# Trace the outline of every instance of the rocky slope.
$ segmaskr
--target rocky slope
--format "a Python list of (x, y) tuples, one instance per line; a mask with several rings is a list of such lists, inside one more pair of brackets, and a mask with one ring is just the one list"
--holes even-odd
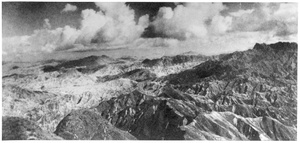
[[(71, 61), (58, 61), (54, 60), (35, 63), (3, 63), (3, 91), (2, 101), (3, 121), (2, 135), (4, 140), (21, 139), (41, 139), (114, 140), (132, 140), (136, 139), (147, 140), (297, 140), (297, 43), (278, 43), (272, 44), (256, 44), (254, 48), (246, 51), (214, 56), (191, 55), (185, 54), (172, 57), (164, 57), (157, 59), (150, 59), (140, 60), (127, 57), (116, 59), (105, 56), (93, 56)], [(30, 138), (25, 130), (31, 130), (37, 136)], [(13, 130), (11, 125), (16, 124), (20, 130)]]
[(22, 118), (16, 117), (2, 117), (2, 140), (62, 140), (62, 138), (48, 131), (45, 131), (43, 130), (37, 125), (33, 122)]
[(78, 110), (72, 112), (65, 117), (58, 125), (55, 132), (54, 133), (63, 138), (69, 140), (110, 140), (112, 139), (117, 140), (135, 140), (136, 138), (127, 132), (120, 130), (113, 126), (107, 121), (103, 119), (100, 115), (92, 111), (86, 110)]

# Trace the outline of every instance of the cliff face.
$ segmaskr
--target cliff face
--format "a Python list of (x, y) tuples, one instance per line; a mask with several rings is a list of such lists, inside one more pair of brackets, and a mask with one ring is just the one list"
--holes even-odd
[[(279, 43), (272, 44), (256, 44), (253, 49), (210, 57), (199, 55), (181, 55), (141, 61), (129, 58), (112, 59), (106, 56), (92, 56), (77, 60), (55, 63), (37, 64), (26, 67), (11, 68), (9, 75), (3, 76), (3, 116), (14, 116), (21, 117), (36, 123), (36, 130), (47, 130), (54, 133), (64, 139), (70, 139), (91, 140), (116, 139), (177, 140), (297, 140), (297, 43)], [(10, 132), (3, 132), (4, 137)]]

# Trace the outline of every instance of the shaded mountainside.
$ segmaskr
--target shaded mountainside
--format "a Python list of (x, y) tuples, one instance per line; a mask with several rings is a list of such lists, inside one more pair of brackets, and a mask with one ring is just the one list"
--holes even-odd
[[(171, 57), (164, 57), (157, 59), (146, 59), (142, 61), (127, 57), (116, 59), (105, 56), (93, 56), (71, 61), (50, 61), (38, 66), (19, 66), (9, 65), (11, 73), (3, 76), (3, 116), (16, 116), (14, 117), (3, 117), (3, 124), (2, 135), (4, 140), (21, 139), (28, 139), (27, 130), (33, 131), (38, 136), (31, 139), (101, 140), (235, 140), (297, 140), (297, 43), (280, 42), (273, 44), (256, 44), (253, 49), (215, 56), (210, 56), (183, 54)], [(17, 130), (12, 129), (12, 124), (16, 123)]]

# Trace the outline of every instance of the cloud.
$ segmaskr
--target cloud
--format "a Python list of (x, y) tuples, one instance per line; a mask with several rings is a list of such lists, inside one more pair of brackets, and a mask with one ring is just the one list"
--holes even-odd
[(297, 34), (298, 28), (298, 7), (297, 3), (281, 3), (278, 10), (274, 12), (274, 16), (273, 18), (277, 21), (281, 22), (281, 26), (282, 24), (283, 26), (278, 27), (277, 32), (277, 36), (286, 36), (294, 34)]
[(297, 21), (298, 7), (297, 3), (281, 3), (278, 10), (274, 12), (274, 18), (280, 20), (285, 21), (289, 23), (290, 22), (295, 22)]
[(245, 10), (241, 9), (241, 10), (229, 13), (231, 14), (229, 15), (236, 17), (240, 17), (245, 14), (251, 14), (254, 10), (255, 9), (251, 9)]
[[(169, 7), (163, 7), (159, 9), (158, 14), (156, 18), (152, 23), (155, 29), (155, 32), (160, 34), (164, 37), (175, 38), (175, 39), (184, 40), (192, 38), (201, 38), (206, 36), (211, 33), (215, 32), (219, 32), (223, 33), (228, 30), (231, 23), (231, 17), (223, 17), (219, 12), (227, 8), (221, 3), (187, 3), (183, 5), (177, 5), (173, 10)], [(207, 22), (212, 22), (212, 25), (208, 25)], [(208, 30), (213, 28), (213, 31)], [(217, 23), (219, 22), (226, 22), (224, 23)]]
[(235, 12), (234, 12), (229, 15), (236, 15), (236, 13), (243, 13), (242, 15), (233, 18), (232, 29), (234, 31), (257, 31), (268, 32), (274, 34), (274, 36), (286, 36), (297, 33), (297, 25), (298, 25), (297, 21), (298, 17), (297, 12), (297, 4), (295, 3), (263, 3), (252, 9), (247, 11), (253, 11), (250, 13), (246, 12), (248, 13), (242, 12), (246, 10), (242, 10)]
[(81, 43), (85, 45), (89, 44), (91, 41), (96, 35), (99, 30), (106, 24), (107, 20), (107, 19), (103, 14), (101, 11), (97, 12), (92, 9), (85, 9), (87, 10), (83, 10), (81, 14), (82, 17), (81, 26), (79, 37), (77, 38), (76, 43)]
[(110, 45), (117, 45), (126, 44), (131, 42), (140, 37), (149, 23), (149, 16), (147, 15), (141, 16), (138, 21), (138, 23), (135, 22), (134, 17), (135, 15), (134, 10), (131, 9), (123, 3), (96, 3), (96, 6), (100, 9), (97, 11), (90, 9), (83, 10), (81, 14), (82, 18), (81, 23), (81, 29), (72, 31), (77, 31), (75, 35), (78, 35), (78, 37), (73, 36), (73, 38), (76, 38), (74, 44), (81, 44), (86, 46), (94, 43), (97, 44), (102, 44), (104, 43)]
[(223, 34), (227, 32), (227, 31), (231, 29), (232, 19), (232, 17), (228, 16), (225, 17), (220, 15), (217, 15), (213, 17), (211, 21), (210, 27), (209, 31), (210, 30), (212, 34)]
[[(271, 43), (281, 41), (297, 41), (298, 16), (297, 3), (258, 3), (251, 9), (243, 9), (223, 14), (228, 8), (221, 3), (189, 3), (179, 4), (173, 9), (169, 7), (161, 7), (153, 21), (150, 23), (148, 15), (141, 16), (136, 23), (134, 10), (122, 3), (96, 3), (98, 10), (86, 9), (81, 12), (80, 28), (77, 29), (67, 25), (61, 28), (51, 29), (50, 19), (44, 19), (43, 29), (37, 30), (31, 35), (7, 38), (3, 38), (3, 52), (5, 56), (16, 55), (20, 55), (24, 53), (47, 53), (55, 51), (66, 51), (98, 49), (126, 47), (132, 51), (139, 50), (141, 54), (152, 56), (160, 56), (170, 54), (179, 54), (186, 51), (196, 51), (200, 53), (209, 55), (248, 49), (253, 47), (254, 43)], [(154, 28), (153, 32), (160, 37), (152, 38), (140, 38), (148, 25)], [(129, 52), (133, 54), (136, 52)]]
[(44, 19), (44, 21), (43, 28), (47, 29), (51, 29), (51, 25), (49, 21), (49, 19)]
[(169, 7), (164, 7), (160, 8), (155, 20), (151, 24), (154, 28), (156, 34), (160, 35), (160, 37), (173, 38), (180, 40), (195, 39), (199, 39), (215, 35), (222, 35), (231, 32), (255, 32), (257, 31), (265, 33), (274, 34), (271, 36), (289, 36), (297, 33), (298, 19), (297, 12), (297, 3), (256, 3), (252, 9), (240, 9), (240, 10), (231, 12), (226, 15), (222, 12), (228, 8), (221, 3), (186, 3), (184, 4), (180, 4), (173, 9)]
[[(199, 4), (190, 3), (182, 5), (178, 5), (173, 10), (168, 7), (161, 7), (155, 20), (150, 24), (154, 26), (156, 34), (161, 34), (163, 38), (170, 38), (180, 40), (171, 46), (177, 51), (188, 50), (198, 51), (203, 54), (218, 54), (231, 51), (240, 50), (245, 50), (252, 47), (256, 43), (269, 43), (281, 41), (297, 41), (297, 4), (293, 3), (257, 3), (252, 9), (233, 11), (226, 15), (221, 13), (228, 8), (220, 3), (213, 3)], [(157, 40), (155, 41), (149, 41), (145, 42), (150, 46), (154, 46), (157, 41), (163, 42), (160, 45), (167, 41)], [(170, 47), (168, 43), (166, 43), (165, 47)], [(140, 44), (144, 47), (148, 47), (146, 45)]]
[(105, 43), (111, 45), (117, 45), (130, 43), (141, 36), (145, 29), (149, 24), (149, 15), (140, 16), (137, 24), (134, 19), (135, 14), (134, 11), (123, 3), (96, 3), (97, 7), (101, 10), (97, 12), (91, 9), (89, 9), (82, 11), (82, 16), (81, 27), (79, 36), (76, 41), (76, 43), (81, 43), (85, 45), (92, 43), (99, 43), (97, 44)]
[[(154, 27), (156, 34), (162, 35), (160, 37), (153, 39), (147, 39), (139, 40), (133, 47), (141, 48), (154, 47), (161, 49), (165, 46), (164, 52), (166, 53), (177, 52), (177, 54), (186, 51), (196, 51), (200, 53), (209, 55), (245, 50), (253, 47), (257, 43), (272, 43), (280, 41), (288, 41), (293, 42), (297, 41), (297, 4), (293, 3), (257, 3), (252, 9), (233, 11), (226, 15), (222, 12), (228, 8), (220, 3), (193, 4), (189, 4), (178, 5), (173, 9), (169, 7), (163, 7), (159, 10), (155, 20), (150, 24)], [(162, 39), (169, 39), (167, 40), (160, 40)], [(167, 48), (169, 51), (165, 51)]]
[[(5, 46), (8, 47), (15, 47), (12, 49), (28, 49), (26, 50), (17, 50), (13, 51), (6, 48), (6, 53), (12, 52), (13, 53), (25, 53), (30, 51), (41, 52), (51, 52), (61, 50), (65, 50), (74, 48), (78, 48), (95, 47), (94, 44), (101, 45), (106, 45), (111, 46), (127, 44), (139, 38), (149, 23), (149, 16), (147, 15), (141, 16), (136, 23), (134, 19), (135, 14), (134, 11), (123, 3), (96, 3), (96, 4), (100, 11), (96, 11), (92, 9), (86, 9), (81, 12), (81, 25), (79, 29), (77, 29), (67, 25), (62, 28), (51, 29), (50, 20), (46, 19), (44, 20), (43, 29), (37, 30), (34, 31), (34, 34), (26, 36), (26, 40), (20, 41), (21, 37), (15, 37), (10, 39), (6, 39)], [(69, 8), (68, 3), (65, 8)], [(98, 48), (102, 48), (99, 45)]]
[(137, 24), (134, 20), (134, 10), (131, 9), (123, 3), (96, 3), (97, 6), (105, 13), (106, 19), (107, 20), (105, 24), (101, 29), (97, 31), (96, 37), (93, 38), (93, 40), (99, 43), (108, 42), (113, 45), (120, 44), (125, 44), (131, 42), (136, 39), (140, 37), (146, 27), (148, 27), (148, 23), (149, 16), (145, 15), (139, 18), (139, 20)]
[(65, 8), (60, 12), (72, 12), (77, 10), (77, 6), (73, 5), (72, 5), (68, 3), (68, 4), (65, 5)]

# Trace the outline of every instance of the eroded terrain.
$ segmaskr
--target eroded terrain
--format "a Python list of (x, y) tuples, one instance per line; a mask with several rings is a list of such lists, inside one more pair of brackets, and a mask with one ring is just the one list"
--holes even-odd
[[(4, 140), (19, 139), (55, 139), (100, 140), (106, 139), (117, 140), (127, 139), (132, 140), (137, 139), (146, 140), (216, 140), (297, 140), (297, 43), (283, 43), (279, 42), (275, 44), (257, 44), (250, 50), (215, 56), (191, 55), (186, 54), (155, 59), (136, 59), (129, 57), (124, 57), (116, 59), (106, 56), (93, 56), (71, 61), (60, 61), (54, 60), (31, 63), (2, 62), (3, 72), (2, 114), (3, 122), (2, 135)], [(20, 128), (20, 130), (13, 130), (13, 128)]]

